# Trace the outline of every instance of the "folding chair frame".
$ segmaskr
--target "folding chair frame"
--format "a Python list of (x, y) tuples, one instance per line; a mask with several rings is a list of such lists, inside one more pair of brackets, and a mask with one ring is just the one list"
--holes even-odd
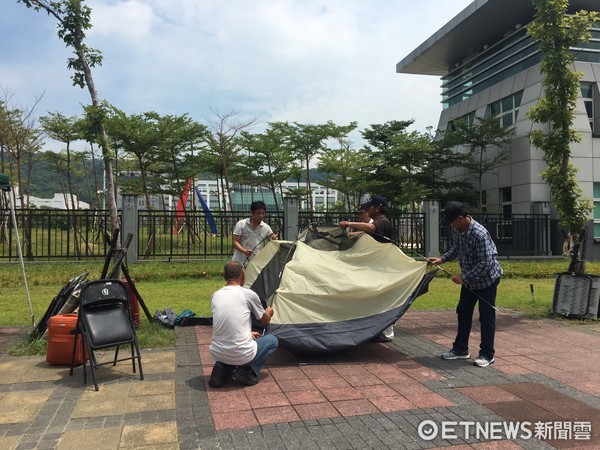
[[(81, 316), (85, 314), (85, 306), (81, 303), (85, 301), (84, 296), (85, 285), (82, 289), (82, 295), (80, 295), (80, 303), (77, 324), (74, 333), (75, 333), (70, 375), (73, 375), (73, 369), (75, 365), (75, 358), (78, 339), (78, 335), (82, 334), (83, 350), (83, 366), (84, 384), (87, 384), (87, 369), (86, 364), (89, 360), (92, 377), (96, 391), (100, 390), (99, 389), (96, 377), (96, 368), (105, 365), (111, 364), (115, 366), (117, 362), (132, 360), (132, 372), (136, 374), (136, 359), (137, 361), (141, 380), (144, 379), (140, 352), (136, 337), (135, 327), (129, 312), (129, 306), (130, 300), (126, 286), (120, 280), (98, 280), (87, 284), (107, 282), (121, 284), (127, 295), (126, 301), (111, 299), (93, 302), (101, 306), (108, 304), (117, 304), (124, 309), (123, 313), (127, 316), (128, 320), (133, 336), (133, 340), (122, 342), (115, 342), (99, 346), (92, 346), (86, 328), (85, 320)], [(99, 350), (116, 347), (114, 357), (112, 360), (100, 363), (97, 360), (93, 350)], [(120, 346), (130, 344), (131, 356), (123, 358), (118, 358)]]

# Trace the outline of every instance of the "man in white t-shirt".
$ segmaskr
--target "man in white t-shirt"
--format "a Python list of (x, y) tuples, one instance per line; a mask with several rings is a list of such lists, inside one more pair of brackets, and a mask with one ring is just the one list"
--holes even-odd
[(256, 201), (251, 204), (250, 210), (252, 215), (249, 218), (238, 221), (234, 228), (232, 240), (234, 249), (233, 261), (237, 261), (246, 266), (251, 258), (256, 255), (261, 251), (268, 239), (276, 239), (277, 235), (273, 231), (270, 226), (263, 221), (266, 214), (266, 204), (261, 201)]
[(212, 340), (209, 349), (216, 362), (213, 368), (209, 381), (210, 387), (222, 387), (226, 378), (230, 375), (236, 380), (245, 385), (253, 385), (258, 383), (258, 375), (264, 363), (276, 349), (278, 345), (278, 339), (272, 335), (262, 335), (252, 330), (251, 320), (253, 316), (265, 326), (271, 321), (274, 311), (270, 306), (264, 309), (257, 294), (253, 291), (243, 287), (245, 280), (245, 273), (242, 263), (235, 261), (229, 261), (224, 268), (224, 277), (227, 282), (226, 286), (215, 292), (211, 298), (211, 308), (213, 320), (213, 329)]

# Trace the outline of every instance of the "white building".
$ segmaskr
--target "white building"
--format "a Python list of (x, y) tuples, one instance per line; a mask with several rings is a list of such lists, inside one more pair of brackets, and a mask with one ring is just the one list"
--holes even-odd
[[(55, 193), (52, 198), (40, 198), (32, 196), (29, 196), (29, 205), (33, 207), (42, 208), (73, 209), (71, 202), (71, 198), (68, 194), (66, 197), (61, 193)], [(89, 209), (90, 205), (86, 202), (80, 201), (76, 195), (73, 195), (75, 205), (75, 209)], [(15, 203), (17, 208), (20, 208), (20, 200), (17, 195)]]
[[(536, 104), (543, 94), (540, 66), (541, 54), (536, 43), (527, 34), (526, 25), (532, 21), (535, 13), (531, 0), (476, 0), (397, 64), (397, 72), (441, 77), (443, 109), (438, 124), (438, 130), (446, 130), (452, 121), (458, 119), (469, 121), (475, 117), (500, 116), (504, 126), (515, 125), (517, 133), (510, 147), (510, 158), (493, 174), (485, 175), (483, 182), (486, 208), (489, 213), (525, 214), (550, 212), (556, 222), (559, 215), (552, 209), (550, 190), (540, 175), (545, 168), (542, 152), (532, 146), (528, 137), (529, 132), (537, 126), (527, 117), (527, 111)], [(572, 161), (578, 169), (578, 180), (585, 196), (594, 200), (593, 237), (600, 241), (600, 98), (598, 84), (600, 80), (600, 28), (594, 27), (591, 42), (573, 49), (576, 55), (575, 70), (582, 72), (581, 89), (575, 112), (575, 127), (581, 136), (581, 142), (572, 145)], [(600, 11), (600, 0), (570, 0), (570, 13), (581, 9)], [(453, 169), (445, 175), (450, 180), (465, 178), (465, 169)], [(554, 242), (562, 242), (558, 227), (553, 225)], [(497, 150), (490, 149), (487, 158), (492, 158)], [(597, 258), (600, 254), (600, 248), (593, 248)]]

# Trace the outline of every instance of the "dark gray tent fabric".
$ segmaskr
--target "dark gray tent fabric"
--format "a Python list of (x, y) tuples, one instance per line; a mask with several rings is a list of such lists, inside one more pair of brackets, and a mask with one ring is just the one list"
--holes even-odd
[(432, 273), (426, 274), (426, 263), (417, 261), (407, 256), (393, 244), (378, 242), (366, 234), (350, 238), (339, 228), (316, 229), (312, 228), (301, 235), (297, 241), (272, 241), (252, 260), (247, 269), (247, 283), (259, 296), (264, 304), (274, 308), (275, 314), (266, 332), (277, 336), (282, 346), (296, 353), (309, 354), (334, 352), (355, 346), (371, 339), (402, 316), (419, 294), (426, 292)]

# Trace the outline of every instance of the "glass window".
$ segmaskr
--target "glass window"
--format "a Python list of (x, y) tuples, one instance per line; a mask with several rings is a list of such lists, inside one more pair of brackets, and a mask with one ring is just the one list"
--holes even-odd
[(596, 219), (600, 219), (600, 202), (594, 202), (594, 211), (593, 218)]
[(594, 197), (593, 202), (594, 208), (593, 212), (594, 228), (594, 238), (600, 238), (600, 182), (593, 183), (593, 195)]
[(522, 99), (523, 91), (515, 93), (489, 105), (488, 110), (490, 116), (500, 116), (500, 122), (503, 127), (509, 127), (516, 123), (518, 116), (519, 108)]
[(593, 92), (592, 83), (585, 82), (581, 82), (581, 93), (583, 98), (592, 98), (593, 96)]
[(500, 108), (500, 102), (495, 102), (490, 105), (490, 115), (492, 116), (499, 115), (501, 111)]
[(502, 100), (502, 111), (506, 111), (514, 109), (513, 108), (513, 98), (514, 97), (510, 96), (505, 98)]
[(523, 96), (523, 91), (520, 91), (514, 95), (515, 108), (519, 107), (521, 105), (521, 101)]

